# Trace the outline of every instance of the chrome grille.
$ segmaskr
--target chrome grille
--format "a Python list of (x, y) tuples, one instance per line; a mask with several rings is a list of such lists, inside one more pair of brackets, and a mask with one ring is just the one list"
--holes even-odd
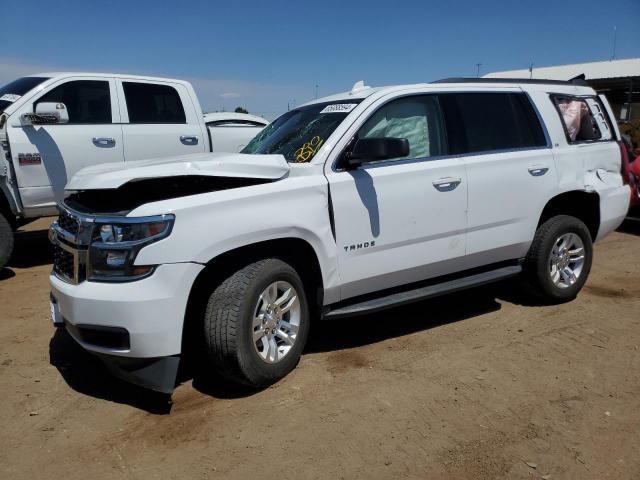
[(55, 273), (75, 283), (77, 280), (75, 256), (74, 254), (62, 248), (58, 245), (54, 244), (54, 250), (53, 269)]
[(60, 228), (64, 230), (74, 236), (77, 236), (79, 229), (79, 221), (77, 218), (73, 217), (63, 210), (60, 210), (59, 216), (57, 222)]
[(86, 269), (87, 251), (90, 241), (90, 236), (92, 231), (93, 219), (87, 216), (83, 216), (59, 204), (59, 218), (50, 226), (50, 239), (54, 246), (54, 256), (53, 273), (64, 281), (76, 284), (84, 281), (86, 277)]

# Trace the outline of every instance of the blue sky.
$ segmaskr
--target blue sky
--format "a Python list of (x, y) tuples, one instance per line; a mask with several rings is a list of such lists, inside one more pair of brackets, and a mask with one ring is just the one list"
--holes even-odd
[(613, 28), (617, 26), (617, 58), (640, 57), (640, 0), (525, 1), (374, 1), (234, 1), (148, 1), (0, 0), (3, 21), (0, 30), (0, 84), (24, 74), (47, 70), (111, 71), (176, 77), (192, 80), (205, 110), (233, 109), (240, 104), (271, 119), (286, 110), (288, 104), (301, 103), (315, 97), (315, 84), (321, 96), (349, 89), (355, 81), (362, 79), (369, 85), (423, 82), (450, 76), (475, 76), (477, 62), (482, 63), (481, 72), (528, 67), (530, 61), (539, 66), (606, 60), (612, 56)]

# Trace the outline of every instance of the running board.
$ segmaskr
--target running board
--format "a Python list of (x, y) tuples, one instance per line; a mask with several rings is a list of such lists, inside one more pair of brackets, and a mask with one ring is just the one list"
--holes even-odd
[(507, 278), (516, 276), (522, 272), (522, 267), (517, 264), (479, 273), (410, 290), (398, 292), (383, 296), (331, 309), (323, 315), (325, 319), (334, 319), (370, 313), (435, 297), (494, 282)]

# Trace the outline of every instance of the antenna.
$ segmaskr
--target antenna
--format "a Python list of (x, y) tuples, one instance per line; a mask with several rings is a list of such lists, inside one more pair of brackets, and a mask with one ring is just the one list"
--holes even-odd
[(617, 33), (617, 26), (614, 26), (613, 29), (614, 30), (613, 41), (612, 55), (610, 59), (610, 61), (615, 60), (616, 58), (616, 53)]
[(370, 88), (370, 87), (365, 85), (363, 80), (360, 80), (355, 83), (352, 88), (350, 92), (350, 96), (362, 90)]

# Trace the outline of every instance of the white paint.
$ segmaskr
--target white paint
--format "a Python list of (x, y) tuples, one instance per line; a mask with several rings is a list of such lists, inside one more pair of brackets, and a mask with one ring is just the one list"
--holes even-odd
[[(205, 154), (93, 167), (77, 174), (69, 188), (115, 188), (133, 179), (182, 175), (231, 176), (274, 180), (262, 184), (146, 203), (127, 214), (131, 218), (170, 213), (176, 216), (171, 236), (143, 248), (134, 261), (138, 265), (161, 265), (148, 279), (128, 284), (83, 283), (70, 286), (53, 277), (51, 283), (63, 315), (72, 322), (125, 327), (132, 333), (130, 352), (99, 350), (116, 355), (148, 357), (179, 354), (184, 313), (191, 286), (202, 265), (231, 250), (269, 240), (295, 238), (309, 243), (320, 264), (325, 304), (499, 261), (519, 259), (527, 252), (545, 204), (556, 195), (570, 191), (596, 191), (601, 199), (599, 239), (617, 227), (626, 213), (630, 189), (621, 182), (619, 148), (615, 141), (568, 144), (559, 115), (548, 96), (549, 85), (435, 84), (368, 89), (310, 164), (287, 164), (280, 155)], [(549, 147), (543, 148), (369, 164), (349, 172), (334, 168), (344, 149), (364, 123), (386, 102), (406, 96), (461, 91), (525, 91), (534, 102), (548, 132)], [(553, 92), (569, 95), (595, 95), (591, 88), (568, 85), (553, 85)], [(460, 179), (456, 189), (441, 191), (434, 187), (434, 182)], [(348, 104), (349, 92), (329, 97)], [(330, 200), (335, 224), (335, 240), (332, 232), (329, 211)], [(531, 175), (537, 169), (546, 169), (544, 175)]]

